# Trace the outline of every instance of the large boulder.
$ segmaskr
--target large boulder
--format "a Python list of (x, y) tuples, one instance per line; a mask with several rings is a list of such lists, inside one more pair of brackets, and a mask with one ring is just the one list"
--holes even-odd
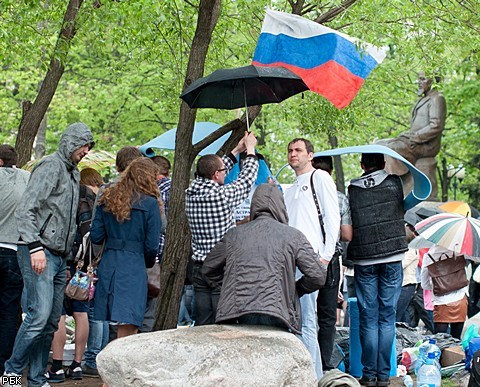
[(113, 341), (97, 356), (98, 369), (103, 381), (111, 387), (130, 386), (222, 386), (300, 386), (305, 387), (317, 385), (316, 377), (309, 353), (299, 339), (293, 334), (274, 328), (267, 327), (232, 325), (211, 325), (190, 328), (162, 331), (131, 336)]

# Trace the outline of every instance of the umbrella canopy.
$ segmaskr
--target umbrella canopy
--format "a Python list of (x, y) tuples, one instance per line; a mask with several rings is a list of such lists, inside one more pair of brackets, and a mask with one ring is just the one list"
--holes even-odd
[(457, 253), (475, 257), (480, 257), (480, 221), (473, 218), (451, 213), (441, 213), (430, 217), (418, 223), (415, 227), (420, 236), (429, 241)]
[(476, 218), (480, 215), (477, 209), (462, 201), (448, 201), (450, 202), (440, 203), (439, 208), (445, 212), (455, 213), (466, 216), (470, 216)]
[(414, 225), (422, 220), (434, 215), (441, 213), (454, 213), (466, 216), (471, 216), (475, 218), (479, 216), (478, 210), (462, 201), (437, 202), (431, 201), (425, 201), (418, 204), (414, 207), (406, 211), (404, 219), (408, 223)]
[(207, 76), (197, 80), (184, 90), (180, 97), (192, 108), (209, 108), (230, 109), (272, 103), (278, 103), (292, 96), (308, 89), (302, 79), (288, 69), (281, 67), (267, 67), (250, 65), (244, 67), (228, 69), (219, 69)]
[[(402, 156), (388, 147), (374, 144), (375, 145), (362, 145), (342, 148), (338, 148), (320, 152), (314, 153), (314, 157), (325, 156), (336, 156), (353, 153), (382, 153), (403, 162), (413, 177), (414, 184), (412, 192), (410, 192), (404, 200), (404, 209), (407, 210), (413, 207), (420, 202), (428, 198), (431, 192), (431, 183), (427, 176)], [(277, 174), (277, 176), (284, 167), (288, 165), (287, 163)]]
[(447, 212), (440, 209), (439, 206), (443, 202), (424, 201), (419, 203), (405, 212), (404, 220), (408, 223), (414, 225), (419, 222), (431, 216), (435, 215), (439, 213)]
[[(81, 170), (88, 167), (94, 169), (98, 171), (102, 171), (108, 168), (115, 166), (115, 155), (110, 152), (102, 150), (91, 150), (80, 162), (78, 165), (78, 169)], [(34, 167), (41, 159), (39, 160), (33, 160), (28, 162), (23, 168), (24, 170), (32, 171)]]
[[(155, 154), (153, 148), (172, 150), (175, 150), (176, 127), (153, 139), (139, 147), (139, 150), (145, 155), (152, 158)], [(192, 143), (195, 144), (202, 140), (222, 126), (211, 122), (196, 122), (194, 126), (194, 130), (192, 138)], [(230, 136), (230, 133), (227, 133), (202, 150), (199, 154), (202, 156), (208, 154), (213, 154), (217, 152)]]

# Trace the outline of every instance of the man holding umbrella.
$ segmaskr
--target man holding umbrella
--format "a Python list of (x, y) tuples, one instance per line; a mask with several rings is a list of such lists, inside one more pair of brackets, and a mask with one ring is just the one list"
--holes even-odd
[[(206, 325), (215, 323), (216, 308), (220, 293), (220, 287), (211, 289), (201, 272), (204, 259), (230, 228), (235, 227), (234, 209), (247, 198), (257, 177), (258, 169), (258, 159), (255, 153), (255, 147), (257, 140), (253, 132), (247, 133), (229, 155), (222, 157), (212, 154), (203, 156), (197, 161), (196, 177), (186, 192), (186, 213), (192, 235), (192, 245), (194, 266), (193, 271), (193, 283), (195, 292), (196, 312), (196, 325)], [(235, 156), (245, 150), (247, 155), (243, 167), (237, 179), (229, 184), (225, 184), (225, 177), (237, 161)]]

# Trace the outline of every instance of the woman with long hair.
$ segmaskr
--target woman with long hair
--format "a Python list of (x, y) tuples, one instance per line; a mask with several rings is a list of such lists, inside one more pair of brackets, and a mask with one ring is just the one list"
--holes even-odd
[(146, 268), (154, 266), (161, 229), (161, 218), (162, 204), (157, 184), (157, 167), (150, 159), (141, 158), (133, 161), (124, 172), (117, 183), (111, 185), (105, 189), (98, 201), (99, 205), (95, 214), (91, 229), (91, 241), (97, 245), (105, 242), (103, 254), (98, 270), (98, 281), (96, 287), (94, 319), (108, 321), (118, 325), (117, 337), (123, 337), (137, 333), (138, 327), (142, 325), (147, 301), (147, 279)]

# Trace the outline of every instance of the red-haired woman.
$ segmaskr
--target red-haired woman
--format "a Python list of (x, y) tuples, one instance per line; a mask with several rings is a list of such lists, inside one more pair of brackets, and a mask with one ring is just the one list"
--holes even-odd
[(161, 229), (161, 212), (162, 204), (156, 182), (157, 176), (157, 167), (150, 159), (140, 158), (132, 162), (124, 172), (118, 182), (106, 188), (98, 201), (99, 205), (91, 229), (91, 239), (94, 244), (106, 243), (98, 271), (98, 280), (96, 288), (94, 318), (118, 324), (117, 338), (137, 333), (138, 327), (142, 325), (147, 301), (147, 279), (146, 268), (154, 266)]

